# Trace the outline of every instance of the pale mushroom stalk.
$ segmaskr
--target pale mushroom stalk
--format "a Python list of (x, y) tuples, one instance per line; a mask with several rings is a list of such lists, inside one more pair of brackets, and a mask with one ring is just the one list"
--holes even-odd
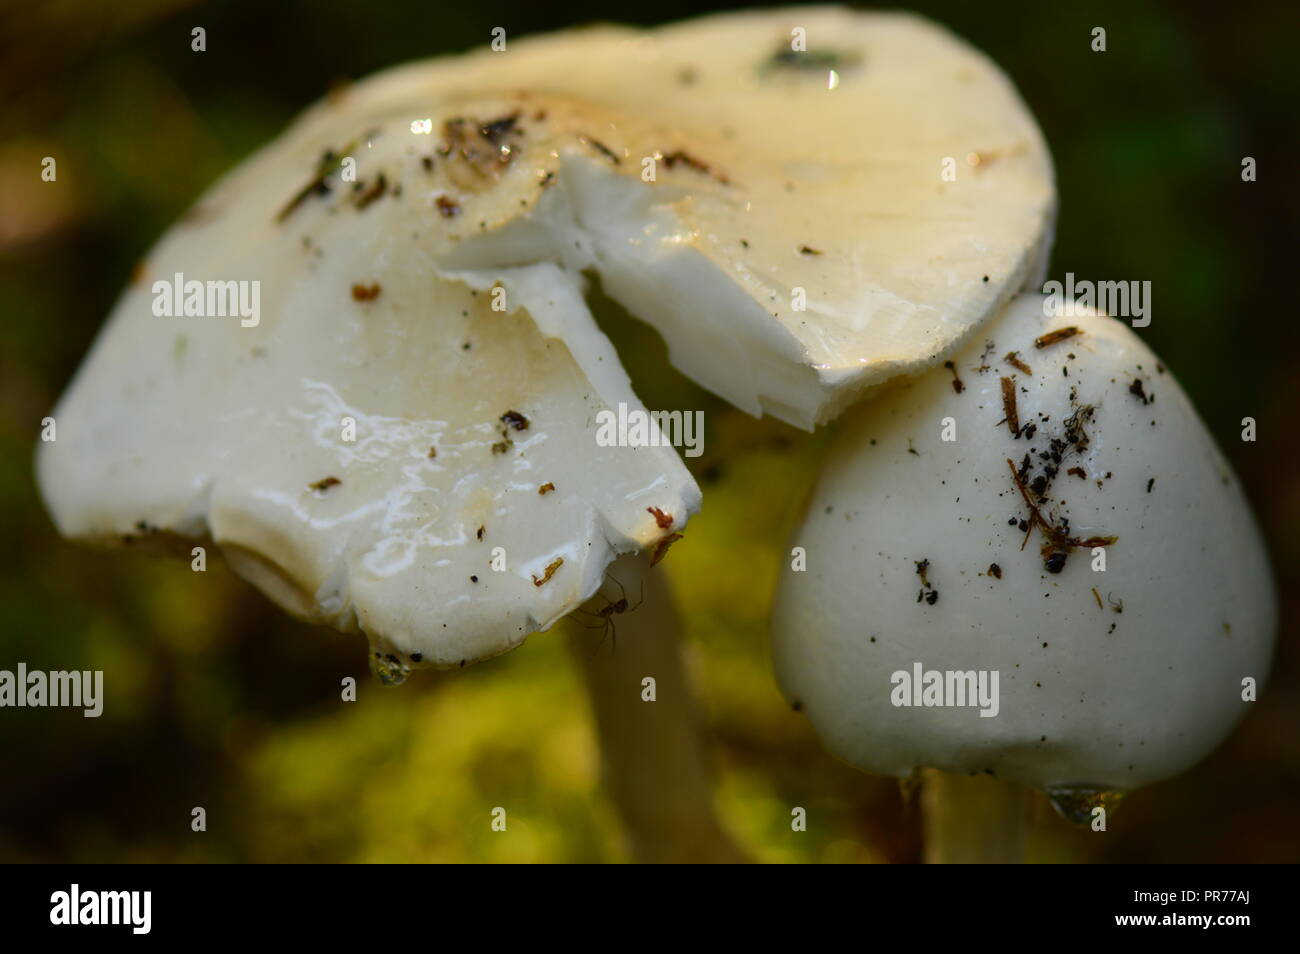
[(1016, 863), (1024, 861), (1026, 833), (1028, 789), (983, 775), (962, 776), (931, 769), (922, 773), (923, 860), (930, 864)]
[[(626, 591), (630, 609), (615, 615), (608, 630), (601, 622), (588, 629), (577, 629), (569, 636), (572, 652), (586, 680), (599, 741), (605, 786), (623, 819), (634, 860), (657, 863), (703, 862), (727, 863), (747, 860), (723, 829), (713, 808), (710, 775), (700, 717), (691, 693), (683, 655), (681, 617), (674, 604), (665, 571), (650, 567), (643, 557), (624, 556), (611, 565), (608, 576), (623, 587), (607, 585), (602, 592), (616, 600)], [(589, 617), (599, 618), (609, 599), (599, 595), (584, 606)], [(573, 616), (571, 623), (582, 626), (582, 620)]]

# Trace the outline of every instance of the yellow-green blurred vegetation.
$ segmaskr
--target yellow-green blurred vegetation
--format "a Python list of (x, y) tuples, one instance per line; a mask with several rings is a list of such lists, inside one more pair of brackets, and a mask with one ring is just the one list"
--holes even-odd
[[(30, 461), (39, 428), (138, 259), (211, 180), (268, 139), (332, 83), (408, 59), (484, 44), (496, 24), (517, 35), (598, 19), (661, 23), (697, 12), (677, 1), (623, 10), (607, 4), (280, 3), (65, 2), (0, 5), (0, 494), (0, 668), (106, 670), (105, 714), (86, 720), (78, 710), (0, 710), (0, 861), (629, 861), (614, 808), (601, 788), (598, 748), (582, 681), (560, 631), (535, 635), (517, 651), (456, 673), (418, 674), (397, 690), (383, 688), (367, 674), (364, 641), (291, 621), (214, 559), (207, 573), (126, 550), (99, 553), (58, 539), (33, 484)], [(1273, 684), (1230, 741), (1192, 773), (1129, 796), (1104, 839), (1071, 829), (1037, 799), (1030, 855), (1037, 860), (1300, 860), (1300, 705), (1294, 637), (1300, 565), (1299, 334), (1281, 287), (1291, 273), (1297, 215), (1294, 36), (1270, 3), (1072, 6), (934, 3), (917, 6), (974, 42), (1010, 73), (1043, 125), (1058, 166), (1061, 229), (1051, 273), (1153, 280), (1156, 322), (1143, 334), (1180, 378), (1243, 477), (1273, 549), (1283, 600), (1283, 628)], [(687, 625), (687, 664), (705, 721), (720, 820), (746, 852), (765, 862), (907, 862), (919, 858), (919, 822), (894, 783), (837, 764), (777, 693), (768, 655), (765, 621), (780, 558), (828, 435), (809, 435), (729, 409), (667, 367), (658, 337), (595, 292), (597, 310), (649, 407), (706, 409), (706, 454), (690, 463), (705, 493), (705, 508), (664, 562)], [(1093, 24), (1108, 27), (1110, 53), (1091, 54), (1086, 41)], [(495, 835), (487, 824), (493, 806), (509, 808), (510, 837)], [(40, 183), (40, 157), (58, 156), (58, 187)], [(1259, 419), (1259, 444), (1236, 440), (1241, 416)], [(1258, 158), (1260, 182), (1240, 182), (1243, 155)], [(808, 809), (808, 832), (790, 832), (790, 806)], [(189, 30), (206, 26), (208, 53), (190, 52)], [(358, 701), (339, 702), (343, 677), (358, 678)], [(207, 808), (208, 831), (190, 832), (191, 807)]]

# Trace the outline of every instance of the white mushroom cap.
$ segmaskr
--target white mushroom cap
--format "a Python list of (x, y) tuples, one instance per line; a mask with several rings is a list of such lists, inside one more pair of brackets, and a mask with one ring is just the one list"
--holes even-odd
[[(1239, 485), (1183, 392), (1149, 349), (1122, 322), (1095, 316), (1045, 318), (1041, 296), (1021, 296), (946, 368), (904, 382), (847, 416), (793, 543), (807, 550), (807, 572), (785, 571), (779, 587), (774, 626), (776, 664), (783, 691), (810, 719), (831, 752), (867, 771), (904, 777), (920, 766), (960, 773), (985, 771), (1045, 789), (1127, 789), (1181, 772), (1211, 751), (1246, 710), (1241, 681), (1266, 677), (1276, 623), (1275, 596), (1266, 553)], [(917, 663), (926, 671), (998, 671), (1000, 695), (996, 717), (982, 717), (977, 708), (895, 706), (893, 673), (914, 674)], [(1000, 383), (1012, 381), (1020, 434), (1013, 438)], [(1079, 334), (1037, 347), (1044, 334), (1071, 327)], [(1097, 573), (1092, 546), (1103, 547), (1106, 570)], [(955, 425), (955, 441), (944, 441), (945, 425)], [(1026, 494), (1043, 520), (1031, 518)]]
[[(418, 268), (410, 253), (414, 210), (389, 197), (384, 229), (350, 209), (313, 224), (311, 249), (243, 202), (212, 222), (178, 227), (149, 258), (149, 276), (262, 280), (260, 324), (244, 328), (235, 317), (156, 318), (148, 280), (128, 290), (56, 411), (57, 440), (42, 447), (37, 470), (47, 503), (63, 534), (109, 542), (156, 534), (215, 540), (237, 569), (290, 612), (346, 631), (360, 628), (375, 638), (386, 668), (399, 670), (411, 658), (449, 667), (502, 652), (570, 611), (594, 592), (616, 553), (652, 548), (672, 535), (699, 506), (699, 491), (672, 447), (599, 447), (596, 414), (621, 402), (640, 409), (607, 339), (596, 329), (571, 278), (551, 264), (506, 273), (507, 299), (531, 301), (528, 311), (493, 312), (492, 296)], [(378, 283), (375, 300), (354, 301), (351, 285)], [(344, 437), (348, 418), (355, 420), (355, 442)]]
[[(127, 290), (57, 411), (58, 441), (41, 448), (39, 482), (59, 527), (66, 535), (111, 540), (145, 530), (217, 542), (240, 571), (295, 614), (376, 637), (381, 655), (451, 666), (506, 650), (590, 597), (615, 553), (665, 546), (699, 505), (699, 491), (670, 448), (597, 447), (596, 415), (621, 403), (640, 408), (613, 351), (582, 303), (583, 271), (595, 271), (609, 293), (661, 330), (680, 369), (741, 407), (812, 427), (869, 386), (951, 349), (1039, 270), (1050, 238), (1053, 198), (1050, 163), (1039, 132), (1007, 80), (988, 60), (941, 30), (913, 17), (804, 8), (712, 18), (650, 33), (603, 27), (391, 70), (316, 106), (280, 138), (220, 181), (148, 256), (142, 284)], [(260, 282), (260, 321), (155, 315), (158, 281)], [(507, 410), (532, 423), (495, 454)], [(488, 307), (496, 285), (506, 290), (506, 313)], [(807, 53), (791, 50), (792, 29), (805, 30)], [(955, 182), (941, 177), (946, 156), (960, 164)], [(504, 548), (507, 572), (490, 569), (496, 546)], [(345, 439), (344, 418), (356, 420), (356, 442)], [(795, 290), (807, 293), (807, 311), (794, 310)]]
[[(1041, 274), (1052, 235), (1055, 197), (1050, 157), (1034, 120), (998, 66), (943, 29), (914, 16), (811, 7), (713, 16), (650, 32), (604, 27), (509, 42), (507, 48), (402, 67), (378, 76), (311, 110), (277, 148), (299, 148), (304, 169), (321, 153), (372, 127), (400, 135), (408, 122), (431, 118), (435, 142), (447, 119), (488, 120), (517, 113), (516, 159), (491, 189), (452, 162), (450, 184), (437, 168), (430, 187), (447, 188), (464, 210), (439, 243), (422, 238), (425, 255), (450, 269), (552, 260), (597, 273), (611, 296), (663, 334), (675, 367), (738, 407), (810, 428), (832, 416), (872, 385), (935, 361)], [(791, 50), (796, 28), (808, 49)], [(955, 180), (945, 178), (946, 160), (952, 160)]]

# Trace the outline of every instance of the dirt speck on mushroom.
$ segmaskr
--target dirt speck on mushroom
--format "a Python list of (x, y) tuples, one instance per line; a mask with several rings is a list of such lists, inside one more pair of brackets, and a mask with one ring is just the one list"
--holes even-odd
[(508, 410), (500, 416), (499, 420), (518, 431), (526, 430), (530, 425), (529, 419), (519, 412), (512, 410)]
[(944, 362), (944, 367), (948, 369), (953, 375), (952, 385), (954, 392), (959, 394), (963, 392), (965, 387), (964, 383), (961, 379), (953, 361), (949, 360)]
[(660, 562), (664, 557), (673, 543), (683, 538), (683, 534), (679, 533), (670, 533), (657, 542), (652, 550), (649, 565), (654, 566)]
[(535, 574), (531, 575), (532, 581), (535, 587), (540, 587), (549, 581), (564, 562), (563, 557), (557, 557), (549, 563), (548, 563), (541, 578), (537, 577)]
[(1018, 438), (1021, 430), (1019, 421), (1014, 382), (1011, 378), (1002, 377), (1000, 381), (1004, 415), (1004, 419), (1013, 437)]
[(1004, 357), (1004, 361), (1027, 375), (1033, 375), (1031, 367), (1020, 358), (1017, 351), (1010, 351)]
[(1047, 333), (1035, 339), (1035, 347), (1040, 350), (1083, 333), (1077, 326), (1068, 326)]

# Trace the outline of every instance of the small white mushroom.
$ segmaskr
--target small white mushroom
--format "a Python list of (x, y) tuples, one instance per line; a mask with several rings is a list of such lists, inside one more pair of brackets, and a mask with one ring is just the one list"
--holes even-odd
[[(945, 367), (896, 385), (846, 418), (793, 542), (807, 550), (807, 572), (784, 571), (774, 616), (775, 659), (782, 688), (835, 755), (869, 772), (904, 777), (925, 766), (959, 774), (986, 773), (1049, 791), (1068, 809), (1080, 794), (1127, 790), (1182, 772), (1213, 750), (1248, 709), (1242, 680), (1265, 681), (1276, 625), (1275, 593), (1264, 546), (1236, 479), (1175, 379), (1124, 323), (1095, 315), (1047, 318), (1040, 295), (1020, 297)], [(960, 678), (936, 686), (928, 673), (997, 674), (989, 700), (974, 698), (975, 683)], [(955, 704), (953, 689), (964, 685), (964, 703)]]

